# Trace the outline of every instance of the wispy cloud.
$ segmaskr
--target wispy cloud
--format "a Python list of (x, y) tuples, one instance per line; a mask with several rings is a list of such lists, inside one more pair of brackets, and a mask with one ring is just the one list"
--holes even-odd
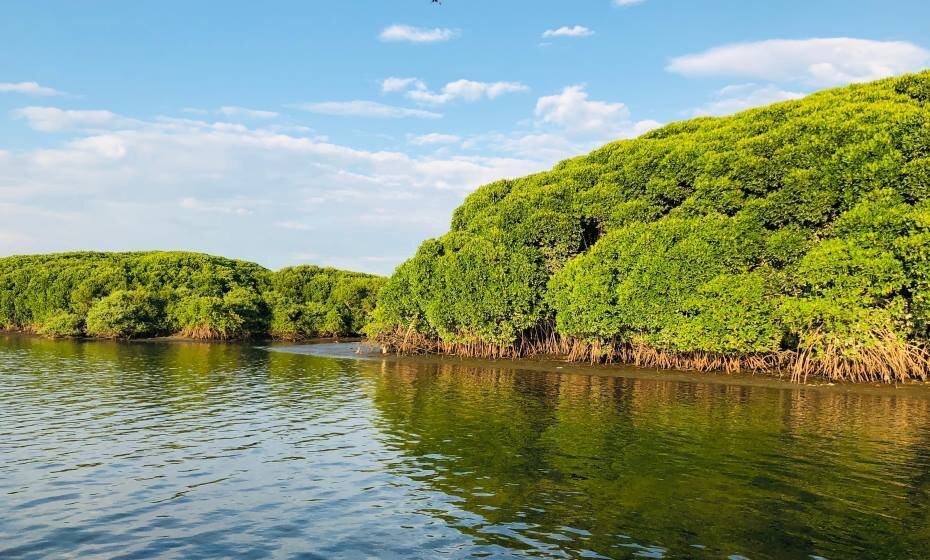
[(713, 76), (742, 77), (772, 81), (793, 81), (820, 87), (872, 80), (921, 69), (930, 64), (930, 51), (908, 42), (896, 41), (879, 41), (841, 37), (837, 38), (816, 38), (800, 40), (772, 40), (724, 45), (701, 52), (673, 58), (667, 67), (669, 71), (687, 76)]
[(363, 100), (354, 100), (352, 101), (335, 101), (311, 103), (296, 105), (295, 108), (313, 113), (337, 116), (380, 118), (415, 118), (436, 119), (441, 118), (443, 114), (430, 111), (401, 107)]
[(438, 92), (431, 91), (422, 80), (410, 78), (389, 78), (382, 83), (382, 91), (389, 92), (404, 92), (406, 97), (417, 102), (438, 105), (446, 104), (455, 101), (473, 102), (485, 99), (494, 99), (508, 93), (515, 93), (528, 91), (529, 87), (519, 82), (502, 81), (496, 82), (482, 82), (463, 79), (448, 83)]
[(57, 132), (78, 129), (105, 129), (131, 125), (137, 121), (126, 118), (106, 110), (66, 110), (54, 107), (31, 106), (13, 110), (12, 114), (14, 118), (25, 119), (33, 129), (45, 132)]
[(200, 212), (226, 214), (241, 216), (251, 215), (253, 211), (245, 206), (241, 200), (234, 199), (232, 200), (206, 201), (198, 199), (194, 197), (184, 197), (179, 202), (179, 206), (184, 209)]
[(379, 36), (380, 41), (391, 42), (428, 43), (442, 42), (450, 40), (460, 35), (459, 31), (447, 28), (423, 28), (406, 25), (391, 25), (383, 30)]
[(646, 0), (612, 0), (613, 5), (618, 6), (624, 7), (628, 7), (640, 4)]
[(256, 119), (270, 119), (278, 117), (280, 113), (264, 110), (259, 110), (236, 106), (222, 106), (217, 112), (228, 117), (240, 117)]
[(421, 145), (454, 144), (463, 141), (460, 136), (451, 134), (433, 133), (415, 136), (409, 138), (409, 142), (414, 145)]
[(23, 245), (33, 240), (29, 237), (20, 233), (9, 231), (4, 231), (0, 230), (0, 248), (6, 249), (6, 245), (11, 247)]
[(281, 221), (275, 222), (275, 226), (280, 228), (285, 229), (297, 231), (309, 231), (315, 228), (310, 224), (294, 220), (285, 220)]
[(543, 38), (570, 37), (587, 37), (595, 34), (594, 31), (586, 27), (580, 25), (576, 25), (571, 27), (564, 26), (559, 28), (546, 30), (542, 35)]
[(415, 78), (408, 78), (390, 77), (383, 80), (381, 84), (381, 92), (388, 93), (405, 91), (409, 89), (426, 89), (426, 85), (422, 80)]
[(65, 93), (54, 89), (50, 87), (43, 86), (33, 81), (28, 82), (7, 83), (0, 83), (0, 93), (15, 93), (39, 96), (57, 96), (66, 95)]
[(798, 99), (804, 96), (802, 92), (786, 90), (771, 84), (762, 86), (753, 83), (726, 86), (715, 93), (715, 99), (688, 112), (689, 116), (717, 116), (730, 114), (751, 108), (783, 101)]

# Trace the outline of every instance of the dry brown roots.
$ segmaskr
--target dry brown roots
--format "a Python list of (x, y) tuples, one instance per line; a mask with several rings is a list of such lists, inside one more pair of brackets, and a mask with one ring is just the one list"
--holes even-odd
[(475, 339), (469, 342), (451, 342), (429, 338), (412, 329), (398, 329), (392, 332), (380, 334), (375, 340), (384, 353), (409, 354), (440, 354), (489, 359), (543, 356), (576, 362), (629, 364), (641, 367), (689, 371), (734, 373), (741, 372), (764, 373), (790, 377), (794, 382), (805, 382), (810, 378), (840, 381), (889, 383), (930, 379), (930, 351), (925, 347), (903, 341), (890, 333), (877, 333), (869, 344), (852, 349), (829, 344), (820, 344), (818, 351), (802, 348), (769, 353), (732, 355), (701, 351), (679, 352), (664, 350), (641, 344), (589, 341), (560, 336), (550, 331), (533, 331), (521, 337), (513, 345), (499, 345)]
[(229, 340), (233, 338), (226, 331), (222, 331), (208, 326), (187, 326), (180, 331), (177, 335), (178, 336), (195, 340)]

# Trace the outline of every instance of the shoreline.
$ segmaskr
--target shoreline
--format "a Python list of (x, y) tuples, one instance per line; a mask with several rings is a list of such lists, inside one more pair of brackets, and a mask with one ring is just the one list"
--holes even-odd
[[(595, 364), (566, 361), (550, 356), (503, 358), (494, 359), (437, 354), (410, 354), (384, 353), (373, 343), (361, 341), (350, 343), (280, 344), (267, 348), (271, 351), (325, 358), (376, 361), (399, 364), (421, 364), (444, 365), (478, 368), (503, 368), (526, 372), (627, 378), (643, 380), (664, 381), (796, 390), (812, 390), (885, 396), (896, 395), (930, 399), (930, 382), (915, 380), (899, 383), (834, 381), (816, 379), (800, 382), (791, 381), (789, 377), (760, 372), (756, 373), (742, 372), (738, 373), (708, 372), (642, 367), (626, 364)], [(368, 352), (356, 352), (357, 348), (366, 345), (373, 349)]]
[[(0, 336), (11, 336), (50, 341), (65, 341), (86, 343), (157, 344), (192, 343), (210, 345), (250, 345), (272, 351), (335, 359), (378, 360), (396, 363), (449, 364), (467, 367), (498, 368), (540, 372), (621, 377), (664, 381), (703, 382), (716, 384), (779, 388), (805, 388), (828, 389), (844, 392), (850, 389), (875, 393), (927, 391), (923, 396), (930, 399), (930, 382), (913, 379), (893, 382), (837, 380), (815, 377), (804, 380), (793, 380), (790, 373), (778, 373), (763, 370), (749, 371), (702, 370), (660, 367), (617, 362), (595, 363), (588, 361), (574, 361), (563, 356), (540, 354), (523, 356), (481, 357), (432, 352), (428, 353), (409, 353), (383, 350), (379, 343), (360, 337), (319, 337), (297, 341), (268, 338), (217, 340), (191, 338), (177, 335), (124, 339), (92, 337), (50, 337), (26, 330), (0, 329)], [(367, 346), (370, 351), (358, 351)]]
[(167, 342), (185, 342), (209, 344), (239, 344), (262, 343), (293, 344), (342, 343), (360, 342), (364, 340), (361, 336), (327, 337), (315, 337), (296, 340), (278, 339), (271, 337), (217, 339), (188, 337), (179, 334), (159, 336), (132, 338), (116, 338), (81, 336), (49, 336), (25, 329), (14, 329), (0, 328), (0, 336), (9, 335), (53, 341), (98, 342), (134, 343), (146, 342), (150, 343)]
[(803, 348), (746, 354), (726, 354), (703, 350), (685, 351), (665, 350), (643, 343), (588, 340), (559, 335), (551, 330), (532, 332), (510, 345), (504, 346), (479, 340), (471, 342), (450, 342), (429, 338), (410, 328), (378, 333), (371, 343), (378, 345), (384, 353), (411, 354), (430, 354), (491, 359), (540, 357), (577, 363), (629, 366), (704, 373), (739, 373), (760, 374), (789, 379), (793, 382), (805, 384), (812, 380), (829, 382), (872, 383), (891, 385), (912, 382), (930, 382), (930, 348), (902, 340), (889, 333), (874, 346), (863, 345), (855, 348), (856, 353), (851, 355), (838, 346), (819, 353), (812, 348)]

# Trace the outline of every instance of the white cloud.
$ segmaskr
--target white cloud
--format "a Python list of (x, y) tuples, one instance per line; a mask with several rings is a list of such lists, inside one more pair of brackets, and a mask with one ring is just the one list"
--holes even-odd
[(464, 147), (471, 149), (492, 149), (512, 154), (518, 157), (554, 162), (573, 156), (583, 154), (604, 143), (603, 139), (591, 139), (576, 140), (571, 138), (563, 131), (535, 131), (531, 132), (504, 134), (491, 134), (470, 138), (463, 143)]
[(482, 156), (455, 156), (450, 158), (418, 160), (414, 166), (416, 172), (424, 177), (433, 188), (445, 190), (461, 190), (462, 183), (471, 185), (464, 192), (468, 192), (478, 186), (503, 178), (519, 177), (533, 172), (540, 169), (539, 162), (513, 158)]
[(210, 213), (231, 214), (241, 216), (251, 215), (253, 211), (243, 205), (242, 201), (238, 200), (205, 201), (192, 197), (185, 197), (180, 200), (179, 205), (183, 209)]
[(460, 33), (456, 30), (445, 28), (423, 28), (406, 25), (391, 25), (383, 30), (379, 36), (380, 40), (387, 42), (433, 43), (447, 41), (459, 36)]
[(437, 133), (431, 133), (423, 135), (415, 136), (410, 138), (409, 142), (414, 145), (425, 145), (448, 144), (453, 144), (461, 142), (461, 137), (457, 135)]
[(419, 118), (434, 119), (441, 118), (442, 114), (429, 111), (393, 106), (371, 101), (355, 100), (353, 101), (336, 101), (301, 104), (294, 107), (302, 110), (319, 114), (341, 116), (383, 118)]
[(406, 78), (390, 77), (383, 80), (381, 86), (382, 92), (386, 93), (401, 92), (412, 88), (417, 89), (426, 89), (425, 83), (417, 78)]
[(17, 232), (5, 231), (0, 230), (0, 248), (4, 248), (4, 256), (9, 254), (6, 249), (7, 246), (12, 247), (24, 244), (32, 240), (30, 237)]
[(716, 76), (743, 77), (774, 81), (795, 81), (817, 86), (831, 86), (872, 80), (921, 69), (930, 64), (930, 52), (911, 43), (898, 41), (879, 41), (849, 38), (816, 38), (801, 40), (770, 40), (719, 46), (700, 53), (686, 55), (672, 59), (667, 70), (687, 76)]
[(275, 222), (275, 226), (285, 229), (297, 231), (309, 231), (313, 229), (313, 225), (302, 222), (294, 220), (287, 220)]
[(536, 104), (535, 120), (521, 123), (518, 129), (508, 133), (495, 132), (472, 136), (462, 140), (461, 147), (467, 150), (479, 150), (510, 154), (516, 157), (553, 163), (562, 159), (586, 153), (605, 144), (616, 140), (638, 136), (661, 125), (653, 120), (632, 120), (629, 109), (622, 103), (591, 100), (583, 85), (565, 87), (560, 93), (539, 98)]
[(235, 106), (222, 106), (217, 112), (228, 117), (240, 117), (256, 119), (270, 119), (278, 117), (280, 113), (264, 110), (258, 110)]
[(574, 135), (602, 138), (606, 141), (637, 136), (659, 125), (654, 121), (632, 122), (629, 109), (622, 103), (590, 100), (583, 84), (565, 87), (561, 93), (539, 98), (536, 105), (535, 114), (542, 123), (555, 125)]
[[(476, 187), (500, 178), (521, 176), (544, 169), (553, 163), (541, 158), (494, 154), (466, 155), (439, 152), (418, 156), (398, 150), (371, 151), (259, 126), (178, 118), (130, 119), (108, 112), (109, 118), (130, 124), (116, 128), (74, 127), (56, 147), (11, 151), (0, 158), (0, 230), (19, 232), (23, 238), (4, 240), (4, 252), (41, 252), (85, 249), (114, 250), (169, 248), (201, 251), (258, 261), (272, 267), (285, 265), (294, 253), (313, 253), (321, 264), (343, 262), (367, 271), (386, 273), (415, 250), (422, 239), (439, 235), (447, 228), (449, 217), (464, 195)], [(399, 255), (384, 262), (368, 262), (364, 255)], [(328, 235), (305, 235), (305, 226)]]
[(564, 26), (559, 28), (546, 30), (542, 35), (543, 38), (564, 37), (586, 37), (594, 35), (594, 31), (586, 27), (578, 25), (571, 27)]
[[(287, 124), (270, 124), (263, 126), (263, 129), (272, 132), (296, 133), (299, 134), (310, 134), (316, 132), (311, 128), (303, 125)], [(328, 137), (325, 135), (314, 135), (314, 139), (318, 141), (327, 141)]]
[(448, 83), (439, 92), (433, 92), (426, 88), (422, 81), (417, 80), (409, 82), (406, 86), (405, 94), (408, 98), (418, 102), (436, 105), (446, 104), (455, 101), (473, 102), (485, 99), (494, 99), (508, 93), (515, 93), (528, 91), (530, 87), (518, 82), (482, 82), (463, 79)]
[(747, 84), (730, 85), (716, 92), (716, 99), (688, 112), (692, 116), (717, 116), (730, 114), (751, 108), (783, 101), (798, 99), (806, 95), (801, 92), (785, 90), (771, 84), (763, 86), (751, 83)]
[(103, 129), (131, 125), (136, 122), (132, 119), (123, 118), (107, 110), (65, 110), (53, 107), (31, 106), (13, 110), (12, 115), (16, 118), (26, 119), (30, 127), (43, 132), (56, 132), (84, 128)]
[(126, 147), (121, 138), (113, 135), (99, 135), (85, 138), (80, 138), (70, 142), (71, 147), (84, 153), (89, 154), (110, 160), (117, 160), (125, 157), (127, 152)]
[(56, 96), (65, 95), (64, 93), (49, 87), (43, 86), (33, 81), (28, 82), (7, 83), (0, 83), (0, 93), (16, 93), (41, 96)]
[(646, 0), (613, 0), (613, 5), (624, 7), (628, 7), (643, 3)]

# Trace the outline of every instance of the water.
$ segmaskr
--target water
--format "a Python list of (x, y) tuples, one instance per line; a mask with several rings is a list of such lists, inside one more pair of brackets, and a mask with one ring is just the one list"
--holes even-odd
[(855, 390), (721, 382), (705, 377), (675, 379), (571, 373), (541, 364), (519, 371), (512, 362), (478, 365), (450, 360), (367, 360), (308, 356), (237, 344), (60, 342), (9, 336), (0, 338), (0, 558), (466, 558), (926, 558), (930, 538), (930, 397), (923, 390)]

